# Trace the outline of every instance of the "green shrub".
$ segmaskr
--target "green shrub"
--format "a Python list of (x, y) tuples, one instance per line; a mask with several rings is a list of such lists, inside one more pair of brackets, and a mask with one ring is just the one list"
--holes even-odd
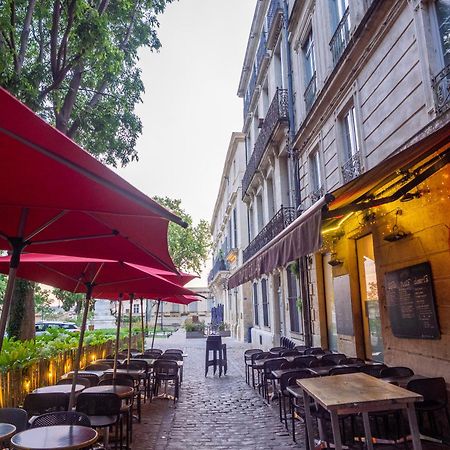
[(205, 328), (205, 323), (201, 321), (199, 322), (194, 322), (190, 319), (187, 319), (184, 323), (184, 327), (186, 331), (198, 331), (203, 332)]

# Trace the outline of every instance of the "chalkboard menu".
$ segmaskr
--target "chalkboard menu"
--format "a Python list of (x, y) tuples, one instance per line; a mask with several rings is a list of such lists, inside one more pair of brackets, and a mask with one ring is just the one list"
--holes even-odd
[(431, 268), (430, 264), (427, 262), (394, 271), (385, 274), (385, 280), (387, 303), (391, 325), (394, 336), (401, 338), (432, 339), (439, 339), (440, 333), (433, 292)]
[(348, 336), (354, 336), (354, 331), (353, 320), (352, 305), (350, 287), (350, 279), (349, 275), (342, 275), (344, 276), (335, 277), (333, 280), (334, 295), (336, 319), (336, 325), (337, 333)]

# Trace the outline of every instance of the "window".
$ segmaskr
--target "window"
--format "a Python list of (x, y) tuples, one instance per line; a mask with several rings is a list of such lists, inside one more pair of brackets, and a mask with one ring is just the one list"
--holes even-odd
[(288, 295), (288, 299), (290, 319), (290, 328), (292, 332), (301, 332), (300, 316), (299, 309), (297, 303), (298, 295), (297, 278), (293, 271), (294, 264), (287, 267), (287, 279)]
[(237, 213), (236, 208), (234, 208), (232, 213), (233, 229), (232, 235), (233, 237), (233, 247), (236, 248), (238, 247), (237, 236)]
[(309, 159), (310, 173), (311, 191), (310, 196), (312, 203), (314, 203), (323, 196), (323, 186), (321, 170), (321, 165), (320, 154), (318, 149), (317, 149), (311, 153)]
[(362, 172), (360, 149), (358, 139), (358, 128), (356, 118), (354, 105), (347, 110), (342, 119), (343, 147), (343, 160), (342, 171), (344, 182), (348, 182), (361, 174)]
[(255, 325), (259, 325), (259, 313), (258, 296), (258, 292), (257, 283), (254, 283), (253, 286), (253, 294), (254, 314), (254, 319)]
[(313, 33), (311, 28), (302, 47), (303, 61), (304, 65), (305, 83), (305, 91), (304, 95), (306, 110), (309, 111), (315, 99), (316, 95), (316, 82), (315, 65), (314, 48)]
[(139, 314), (140, 312), (140, 305), (138, 303), (134, 303), (136, 304), (133, 304), (133, 313), (135, 314)]
[(262, 291), (262, 296), (263, 316), (263, 325), (267, 327), (269, 327), (269, 315), (268, 300), (267, 285), (267, 281), (266, 279), (262, 279), (261, 283)]
[(444, 65), (447, 66), (450, 64), (450, 0), (439, 0), (435, 2), (436, 15), (438, 24), (440, 43), (442, 49), (442, 53), (444, 61)]
[(332, 53), (334, 65), (339, 60), (343, 52), (349, 41), (350, 21), (350, 17), (348, 7), (348, 0), (331, 0), (330, 3), (333, 28), (333, 34), (330, 43), (330, 48)]

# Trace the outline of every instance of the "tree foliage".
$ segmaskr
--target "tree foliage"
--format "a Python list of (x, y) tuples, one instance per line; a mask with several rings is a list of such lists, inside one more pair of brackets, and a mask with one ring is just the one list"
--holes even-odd
[(156, 32), (159, 24), (157, 18), (171, 0), (4, 0), (0, 4), (0, 83), (62, 132), (75, 140), (106, 163), (114, 165), (127, 163), (138, 158), (135, 145), (142, 128), (140, 120), (133, 111), (144, 89), (137, 64), (139, 48), (145, 46), (153, 50), (159, 49), (161, 45)]
[(59, 289), (53, 289), (52, 294), (59, 300), (64, 311), (68, 311), (74, 307), (77, 314), (81, 311), (81, 306), (84, 298), (85, 298), (84, 294), (71, 293), (71, 292)]
[(198, 224), (194, 226), (192, 218), (181, 206), (181, 200), (155, 196), (154, 200), (172, 211), (179, 216), (190, 225), (185, 229), (175, 224), (170, 223), (168, 237), (170, 254), (175, 264), (180, 270), (188, 272), (193, 272), (199, 276), (207, 258), (211, 243), (211, 239), (208, 222), (205, 220), (200, 220)]

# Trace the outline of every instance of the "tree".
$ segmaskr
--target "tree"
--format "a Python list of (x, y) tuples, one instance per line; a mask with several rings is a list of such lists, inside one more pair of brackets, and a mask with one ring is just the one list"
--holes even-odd
[[(158, 50), (161, 45), (156, 32), (159, 25), (157, 17), (172, 0), (1, 0), (0, 5), (0, 84), (7, 89), (59, 130), (80, 144), (102, 161), (115, 166), (119, 163), (123, 165), (138, 159), (135, 145), (142, 128), (140, 120), (134, 113), (134, 107), (140, 100), (144, 88), (137, 65), (139, 48), (144, 46), (152, 50)], [(14, 296), (16, 307), (11, 310), (10, 323), (22, 323), (23, 311), (29, 312), (32, 307), (34, 284), (17, 280)], [(34, 330), (34, 320), (23, 323), (29, 327), (24, 336)]]
[(0, 4), (0, 83), (62, 132), (75, 140), (106, 163), (114, 165), (127, 163), (138, 158), (135, 146), (137, 138), (141, 132), (141, 122), (134, 112), (134, 106), (139, 102), (144, 88), (137, 65), (139, 48), (144, 46), (153, 50), (159, 49), (161, 45), (156, 33), (159, 24), (157, 18), (173, 0), (3, 0)]
[(44, 320), (44, 317), (47, 317), (53, 313), (51, 306), (50, 291), (44, 289), (38, 285), (35, 285), (34, 292), (34, 296), (35, 308), (37, 312), (41, 314), (41, 319)]
[(170, 254), (175, 264), (180, 270), (188, 272), (193, 272), (199, 276), (207, 258), (211, 243), (211, 239), (208, 221), (201, 219), (197, 225), (193, 225), (192, 217), (181, 207), (181, 200), (155, 196), (154, 200), (174, 212), (189, 224), (188, 228), (182, 228), (175, 224), (170, 223), (168, 237)]
[(79, 294), (73, 293), (59, 289), (53, 289), (52, 294), (59, 300), (64, 311), (68, 311), (75, 306), (75, 312), (78, 314), (81, 310), (81, 306), (83, 301), (85, 297), (84, 294)]

